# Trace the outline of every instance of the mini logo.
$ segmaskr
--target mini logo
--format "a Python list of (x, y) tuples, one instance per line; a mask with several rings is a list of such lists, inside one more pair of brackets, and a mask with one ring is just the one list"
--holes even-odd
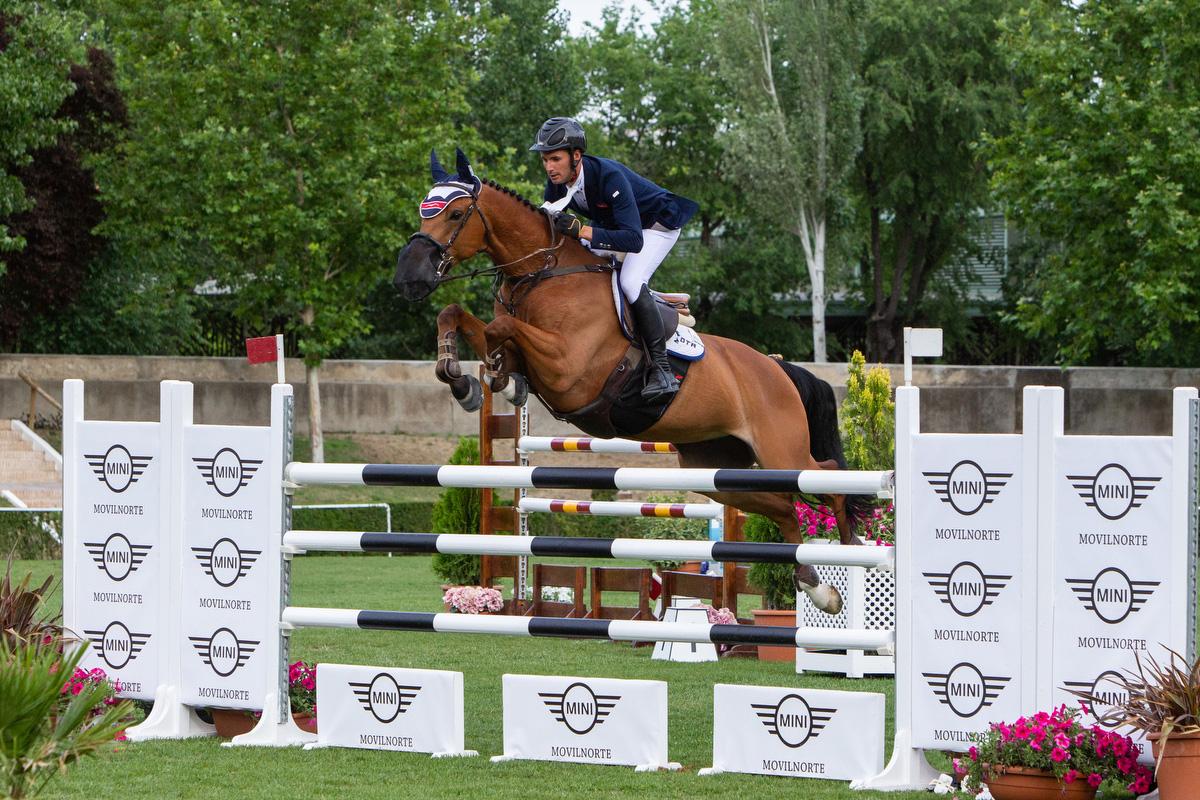
[(114, 620), (103, 630), (84, 630), (85, 634), (94, 645), (101, 658), (110, 668), (121, 669), (135, 659), (151, 638), (151, 633), (132, 633), (123, 623)]
[(234, 541), (228, 538), (221, 538), (210, 548), (191, 547), (204, 572), (214, 579), (217, 584), (223, 587), (230, 587), (246, 574), (261, 554), (262, 550), (240, 550)]
[(959, 615), (965, 617), (973, 616), (985, 607), (992, 604), (1001, 591), (1011, 579), (1012, 575), (985, 574), (978, 565), (965, 560), (954, 566), (949, 573), (927, 572), (923, 574), (941, 601), (949, 606)]
[(1121, 519), (1132, 509), (1140, 507), (1162, 478), (1151, 476), (1133, 476), (1123, 465), (1111, 463), (1104, 466), (1094, 475), (1066, 475), (1068, 480), (1087, 506), (1094, 508), (1105, 519), (1114, 520)]
[(790, 694), (782, 698), (778, 704), (750, 704), (765, 727), (785, 745), (790, 748), (800, 748), (811, 738), (816, 738), (836, 713), (836, 709), (811, 707), (800, 695)]
[(229, 628), (219, 628), (209, 637), (188, 636), (203, 662), (211, 667), (216, 674), (222, 677), (228, 677), (245, 664), (249, 658), (255, 651), (260, 642), (251, 640), (239, 640)]
[(588, 733), (593, 727), (604, 722), (620, 699), (620, 696), (596, 695), (591, 688), (582, 682), (576, 682), (567, 687), (563, 693), (548, 692), (539, 694), (555, 719), (563, 724), (572, 732), (580, 735)]
[(1064, 681), (1064, 688), (1092, 695), (1096, 699), (1084, 701), (1089, 713), (1097, 723), (1108, 728), (1115, 728), (1123, 722), (1123, 715), (1120, 709), (1128, 700), (1128, 688), (1125, 678), (1116, 671), (1109, 670), (1101, 673), (1092, 681)]
[(1093, 612), (1102, 621), (1109, 624), (1121, 623), (1132, 613), (1139, 611), (1148, 600), (1160, 582), (1156, 581), (1132, 581), (1124, 571), (1115, 567), (1110, 567), (1100, 571), (1094, 578), (1067, 578), (1066, 582), (1086, 609)]
[(211, 458), (192, 458), (207, 484), (211, 486), (223, 497), (231, 497), (249, 482), (262, 464), (262, 460), (242, 459), (232, 448), (222, 448)]
[(153, 456), (133, 456), (123, 445), (112, 445), (104, 454), (85, 454), (84, 458), (102, 483), (115, 493), (122, 493), (138, 480), (146, 470)]
[(368, 711), (380, 722), (385, 724), (390, 723), (407, 711), (420, 690), (421, 686), (401, 685), (389, 673), (379, 673), (369, 682), (347, 682), (364, 710)]
[(987, 504), (991, 504), (1014, 473), (986, 473), (978, 463), (970, 460), (961, 460), (947, 472), (924, 472), (923, 474), (942, 501), (949, 504), (961, 515), (968, 516), (975, 514)]
[(122, 533), (113, 533), (103, 542), (84, 542), (85, 547), (99, 568), (115, 581), (122, 581), (136, 570), (143, 563), (153, 545), (142, 545), (132, 544)]
[(922, 673), (940, 702), (946, 705), (959, 717), (970, 718), (984, 708), (991, 705), (1011, 678), (998, 676), (985, 676), (975, 665), (965, 662), (961, 662), (950, 669), (948, 673)]

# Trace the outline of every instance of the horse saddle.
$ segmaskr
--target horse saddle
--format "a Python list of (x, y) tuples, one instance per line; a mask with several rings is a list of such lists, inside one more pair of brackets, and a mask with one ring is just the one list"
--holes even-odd
[[(685, 293), (663, 293), (650, 290), (658, 303), (657, 307), (663, 322), (667, 350), (670, 355), (685, 361), (699, 360), (704, 354), (704, 344), (694, 329), (695, 321), (688, 307), (690, 296)], [(629, 306), (619, 286), (618, 273), (614, 270), (612, 278), (612, 288), (616, 312), (623, 335), (632, 343), (640, 343), (636, 335)]]

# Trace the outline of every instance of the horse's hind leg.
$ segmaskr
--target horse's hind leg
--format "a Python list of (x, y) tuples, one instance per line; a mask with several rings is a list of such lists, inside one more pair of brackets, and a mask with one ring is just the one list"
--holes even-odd
[[(788, 542), (800, 544), (803, 540), (791, 495), (778, 493), (706, 492), (706, 496), (747, 513), (761, 514), (774, 522)], [(754, 453), (745, 443), (732, 437), (697, 443), (676, 444), (680, 466), (698, 468), (749, 468), (755, 461)], [(839, 614), (843, 604), (840, 594), (835, 587), (820, 582), (817, 572), (811, 565), (797, 565), (794, 572), (794, 581), (798, 591), (802, 591), (810, 597), (816, 607), (830, 614)]]

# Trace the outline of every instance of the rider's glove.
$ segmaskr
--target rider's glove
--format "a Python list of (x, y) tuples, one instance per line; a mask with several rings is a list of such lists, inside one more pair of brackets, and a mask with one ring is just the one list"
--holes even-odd
[(582, 224), (579, 219), (569, 213), (559, 212), (553, 215), (552, 220), (553, 225), (556, 231), (563, 235), (578, 239), (580, 235)]

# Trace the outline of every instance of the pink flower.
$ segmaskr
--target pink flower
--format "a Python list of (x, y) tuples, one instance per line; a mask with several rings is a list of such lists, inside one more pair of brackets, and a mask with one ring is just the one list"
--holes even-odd
[(1069, 754), (1061, 748), (1056, 747), (1051, 750), (1050, 759), (1057, 764), (1068, 759), (1069, 758)]
[(1068, 769), (1063, 778), (1064, 783), (1068, 784), (1072, 783), (1082, 775), (1082, 773), (1074, 769)]
[(1103, 780), (1100, 774), (1093, 772), (1088, 775), (1087, 780), (1090, 787), (1097, 788), (1100, 786)]
[(301, 686), (305, 689), (310, 691), (315, 690), (315, 682), (311, 677), (306, 677), (301, 680)]
[(1122, 773), (1128, 774), (1132, 774), (1136, 763), (1134, 759), (1127, 756), (1117, 758), (1117, 764)]
[(1063, 749), (1069, 749), (1071, 742), (1071, 738), (1061, 732), (1056, 734), (1054, 740), (1056, 746)]
[(1118, 756), (1124, 756), (1130, 752), (1131, 742), (1127, 737), (1112, 734), (1111, 741), (1114, 754)]
[(978, 751), (975, 746), (971, 746), (968, 751), (968, 756), (973, 760), (978, 760)]

